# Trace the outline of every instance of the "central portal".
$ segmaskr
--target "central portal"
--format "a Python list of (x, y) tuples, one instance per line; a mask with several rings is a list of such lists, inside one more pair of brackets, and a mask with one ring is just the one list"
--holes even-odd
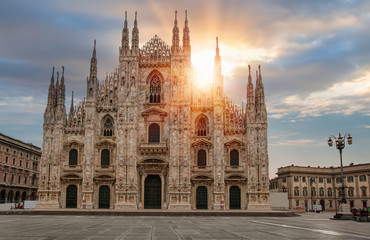
[(160, 176), (156, 175), (148, 175), (146, 179), (145, 178), (144, 195), (144, 208), (147, 209), (161, 209), (161, 191), (162, 193), (161, 184), (161, 180)]

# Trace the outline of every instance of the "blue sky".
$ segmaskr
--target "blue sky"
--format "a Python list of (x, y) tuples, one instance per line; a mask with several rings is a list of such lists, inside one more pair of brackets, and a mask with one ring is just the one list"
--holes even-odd
[[(245, 100), (248, 64), (254, 69), (261, 63), (269, 118), (269, 141), (270, 177), (274, 177), (278, 167), (289, 165), (318, 166), (336, 166), (340, 163), (338, 151), (327, 146), (327, 136), (350, 132), (353, 137), (353, 145), (345, 147), (343, 158), (344, 164), (369, 163), (370, 123), (370, 1), (287, 1), (283, 0), (257, 1), (196, 0), (182, 1), (100, 1), (96, 0), (72, 1), (25, 1), (0, 1), (0, 132), (42, 147), (42, 132), (43, 114), (46, 104), (48, 86), (53, 65), (60, 71), (63, 64), (66, 70), (67, 107), (73, 90), (77, 99), (83, 99), (86, 91), (85, 80), (89, 72), (89, 63), (94, 39), (97, 39), (98, 74), (101, 81), (107, 72), (112, 72), (118, 65), (118, 54), (124, 17), (124, 11), (128, 11), (130, 30), (133, 24), (134, 11), (138, 11), (138, 20), (141, 46), (156, 34), (170, 45), (174, 13), (175, 9), (179, 11), (180, 35), (182, 31), (185, 8), (188, 12), (193, 57), (206, 52), (213, 54), (216, 35), (220, 42), (220, 50), (225, 78), (225, 92), (238, 104)], [(208, 63), (213, 65), (212, 55)]]

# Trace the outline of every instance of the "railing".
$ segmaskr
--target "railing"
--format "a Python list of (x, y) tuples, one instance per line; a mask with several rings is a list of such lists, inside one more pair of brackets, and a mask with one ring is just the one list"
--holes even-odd
[(168, 151), (167, 144), (165, 143), (141, 143), (139, 147), (140, 153), (143, 155), (162, 155), (167, 154), (167, 149)]
[(226, 166), (226, 169), (224, 169), (228, 172), (242, 172), (246, 169), (244, 168), (246, 167), (242, 166), (236, 165), (238, 166)]
[(95, 171), (98, 172), (114, 172), (115, 170), (115, 166), (111, 165), (96, 165), (95, 167)]
[(81, 172), (82, 170), (82, 166), (80, 165), (65, 165), (63, 170), (66, 172)]
[(195, 172), (211, 172), (212, 170), (212, 166), (192, 166), (192, 171)]

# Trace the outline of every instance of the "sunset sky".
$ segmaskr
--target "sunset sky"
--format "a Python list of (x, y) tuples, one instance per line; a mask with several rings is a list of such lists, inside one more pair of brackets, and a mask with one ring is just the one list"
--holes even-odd
[(370, 1), (341, 0), (333, 1), (293, 1), (276, 0), (264, 1), (228, 0), (148, 1), (126, 0), (42, 1), (0, 1), (0, 132), (10, 136), (41, 147), (43, 115), (46, 106), (48, 86), (53, 65), (60, 71), (65, 66), (67, 110), (69, 106), (72, 89), (77, 99), (82, 99), (86, 93), (86, 84), (94, 38), (97, 42), (98, 76), (101, 81), (107, 72), (112, 72), (118, 65), (118, 49), (120, 45), (125, 11), (128, 12), (130, 36), (136, 10), (138, 14), (138, 23), (141, 47), (156, 34), (170, 45), (175, 11), (177, 9), (181, 39), (184, 22), (184, 10), (188, 11), (193, 63), (206, 81), (206, 70), (213, 66), (215, 47), (215, 37), (219, 38), (225, 88), (225, 94), (239, 104), (246, 99), (246, 88), (249, 63), (254, 71), (261, 64), (269, 121), (269, 142), (270, 178), (274, 177), (278, 167), (294, 164), (304, 166), (339, 166), (339, 152), (334, 148), (329, 148), (327, 144), (328, 136), (349, 133), (353, 136), (353, 144), (344, 149), (343, 158), (344, 164), (370, 163)]

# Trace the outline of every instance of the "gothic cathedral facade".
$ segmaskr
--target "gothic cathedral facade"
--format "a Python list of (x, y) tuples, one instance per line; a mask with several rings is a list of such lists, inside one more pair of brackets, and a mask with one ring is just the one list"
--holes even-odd
[(73, 92), (70, 109), (67, 116), (65, 104), (64, 66), (59, 81), (59, 72), (55, 83), (53, 70), (44, 117), (41, 168), (38, 194), (39, 198), (37, 208), (136, 209), (245, 209), (251, 210), (269, 209), (269, 181), (268, 172), (269, 166), (267, 136), (267, 114), (260, 66), (256, 72), (256, 84), (254, 88), (249, 66), (246, 105), (240, 107), (224, 96), (220, 54), (217, 40), (214, 67), (213, 84), (208, 91), (199, 90), (194, 85), (191, 57), (190, 33), (186, 12), (181, 46), (176, 12), (172, 36), (172, 46), (168, 45), (156, 35), (140, 48), (136, 12), (130, 45), (126, 13), (119, 52), (118, 67), (102, 81), (98, 81), (96, 49), (95, 43), (90, 65), (90, 75), (87, 79), (87, 88), (86, 97), (75, 106), (73, 102)]

